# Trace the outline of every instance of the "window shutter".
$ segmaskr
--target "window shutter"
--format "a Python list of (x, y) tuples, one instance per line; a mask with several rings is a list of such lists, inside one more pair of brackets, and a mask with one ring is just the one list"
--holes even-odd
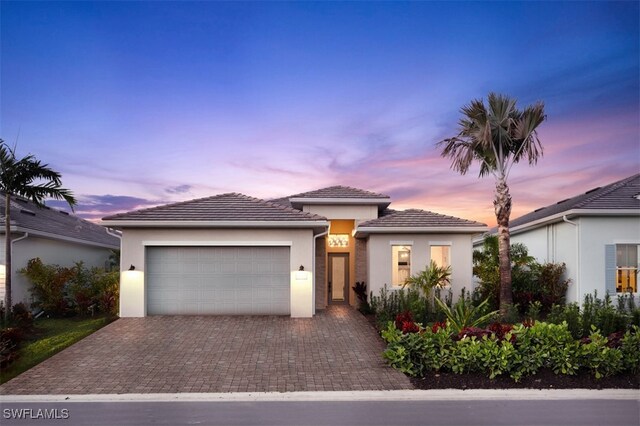
[(611, 297), (616, 295), (616, 246), (612, 244), (607, 244), (609, 245), (605, 245), (605, 288)]

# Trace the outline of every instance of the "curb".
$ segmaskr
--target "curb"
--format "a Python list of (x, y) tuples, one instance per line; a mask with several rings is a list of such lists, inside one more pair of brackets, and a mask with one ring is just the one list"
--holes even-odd
[(282, 402), (311, 401), (351, 402), (358, 401), (428, 401), (491, 400), (634, 400), (640, 401), (640, 393), (635, 389), (606, 389), (602, 390), (580, 389), (537, 390), (530, 389), (490, 390), (478, 389), (470, 390), (444, 389), (438, 390), (363, 391), (299, 392), (284, 392), (207, 393), (135, 394), (39, 395), (0, 395), (0, 403), (59, 402), (166, 402), (170, 401), (237, 402), (261, 402), (278, 401)]

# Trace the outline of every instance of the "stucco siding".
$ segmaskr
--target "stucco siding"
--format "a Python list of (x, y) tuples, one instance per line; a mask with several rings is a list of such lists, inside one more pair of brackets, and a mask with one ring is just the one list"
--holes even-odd
[(355, 220), (359, 222), (378, 218), (378, 205), (303, 205), (303, 211), (316, 214), (327, 218), (328, 219), (334, 219)]
[(410, 273), (414, 274), (426, 268), (430, 262), (430, 248), (431, 244), (437, 245), (446, 242), (451, 244), (451, 289), (455, 298), (459, 295), (463, 287), (472, 291), (472, 247), (471, 234), (373, 234), (369, 236), (367, 253), (368, 257), (370, 290), (377, 296), (385, 284), (391, 289), (392, 271), (392, 242), (412, 243)]
[[(39, 258), (46, 264), (57, 264), (61, 266), (71, 266), (78, 261), (83, 261), (87, 267), (104, 267), (111, 250), (103, 248), (57, 240), (29, 236), (25, 239), (14, 243), (12, 253), (12, 303), (24, 302), (29, 305), (33, 300), (29, 290), (31, 285), (27, 278), (17, 271), (27, 266), (28, 261), (33, 258)], [(0, 239), (0, 263), (5, 264), (4, 235)], [(4, 299), (4, 288), (0, 288), (0, 293)], [(21, 234), (15, 234), (14, 239), (19, 238)]]
[[(122, 241), (121, 266), (123, 270), (127, 270), (132, 263), (138, 271), (145, 271), (145, 247), (151, 245), (161, 245), (165, 246), (178, 245), (234, 245), (234, 243), (250, 245), (267, 245), (271, 243), (275, 245), (287, 243), (291, 247), (290, 264), (292, 274), (302, 265), (306, 271), (312, 273), (313, 234), (312, 230), (306, 229), (124, 229)], [(146, 281), (144, 291), (133, 305), (127, 301), (121, 300), (121, 316), (131, 316), (146, 315)], [(309, 305), (309, 312), (312, 312), (312, 294), (310, 291), (308, 298), (304, 303)], [(135, 311), (136, 315), (130, 315), (126, 312), (122, 312), (124, 305), (126, 310)], [(291, 304), (297, 303), (292, 294)], [(292, 312), (298, 311), (292, 307)]]
[[(512, 243), (522, 243), (527, 247), (529, 254), (541, 263), (551, 262), (556, 263), (562, 263), (566, 264), (565, 278), (569, 279), (570, 283), (567, 293), (567, 302), (579, 301), (581, 298), (579, 290), (578, 276), (577, 239), (577, 231), (576, 226), (570, 223), (563, 222), (559, 222), (524, 232), (512, 235), (511, 240)], [(584, 219), (576, 218), (574, 222), (578, 224)]]
[(599, 295), (604, 295), (605, 291), (605, 244), (640, 244), (640, 217), (620, 217), (616, 219), (600, 217), (588, 217), (580, 219), (580, 291), (582, 295), (590, 293), (597, 290)]

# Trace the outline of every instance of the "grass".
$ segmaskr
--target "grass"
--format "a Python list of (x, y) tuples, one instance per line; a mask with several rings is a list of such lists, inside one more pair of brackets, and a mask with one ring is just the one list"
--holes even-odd
[(79, 318), (47, 318), (37, 319), (34, 323), (34, 331), (20, 346), (18, 359), (0, 371), (0, 384), (4, 383), (91, 334), (111, 322), (114, 318), (101, 316), (103, 317)]

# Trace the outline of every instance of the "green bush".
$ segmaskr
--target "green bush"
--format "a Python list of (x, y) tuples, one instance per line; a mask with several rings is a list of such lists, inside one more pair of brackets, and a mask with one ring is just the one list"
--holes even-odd
[(55, 316), (63, 315), (71, 311), (81, 315), (85, 315), (96, 310), (113, 315), (116, 314), (119, 290), (119, 271), (106, 272), (103, 268), (88, 268), (81, 262), (77, 262), (72, 268), (67, 268), (56, 265), (45, 265), (38, 257), (29, 261), (26, 268), (20, 270), (32, 283), (31, 291), (35, 301), (33, 305)]
[[(549, 312), (553, 304), (564, 304), (569, 281), (563, 278), (566, 270), (565, 264), (548, 263), (540, 264), (533, 257), (529, 256), (527, 247), (519, 242), (511, 245), (510, 250), (512, 265), (512, 281), (513, 301), (521, 310), (520, 314), (525, 314), (532, 302), (540, 302), (540, 312), (545, 314)], [(479, 299), (483, 300), (488, 298), (490, 309), (497, 309), (499, 305), (499, 293), (500, 287), (498, 241), (496, 236), (488, 236), (484, 241), (482, 250), (476, 250), (473, 254), (473, 274), (479, 278), (479, 284), (476, 290), (479, 294)]]
[(370, 306), (371, 310), (376, 316), (376, 320), (379, 326), (383, 327), (388, 321), (394, 321), (399, 314), (409, 311), (418, 323), (425, 324), (430, 321), (432, 314), (432, 310), (429, 306), (429, 302), (426, 298), (422, 296), (419, 290), (412, 288), (391, 290), (385, 285), (381, 290), (378, 296), (370, 294)]
[(589, 337), (589, 342), (582, 345), (582, 351), (583, 365), (591, 371), (597, 379), (610, 376), (620, 372), (624, 369), (623, 355), (622, 351), (608, 346), (608, 339), (602, 336), (595, 326), (592, 326), (592, 331)]
[(634, 327), (623, 335), (617, 347), (594, 328), (588, 339), (578, 340), (573, 337), (566, 322), (559, 324), (538, 322), (529, 327), (520, 324), (516, 326), (501, 339), (496, 334), (466, 335), (459, 337), (450, 324), (442, 327), (421, 328), (415, 333), (403, 333), (390, 321), (381, 335), (388, 345), (383, 355), (392, 366), (411, 376), (423, 376), (426, 372), (442, 370), (460, 374), (478, 371), (492, 379), (501, 375), (508, 375), (516, 382), (526, 376), (534, 374), (542, 368), (548, 368), (556, 374), (573, 375), (578, 374), (581, 368), (588, 370), (598, 379), (623, 372), (637, 373), (640, 369), (640, 328)]
[(19, 271), (28, 278), (32, 285), (31, 292), (35, 299), (34, 306), (42, 309), (55, 315), (62, 315), (68, 310), (68, 306), (65, 287), (72, 274), (72, 270), (67, 268), (56, 265), (45, 265), (39, 258), (35, 258), (28, 261), (27, 266)]

